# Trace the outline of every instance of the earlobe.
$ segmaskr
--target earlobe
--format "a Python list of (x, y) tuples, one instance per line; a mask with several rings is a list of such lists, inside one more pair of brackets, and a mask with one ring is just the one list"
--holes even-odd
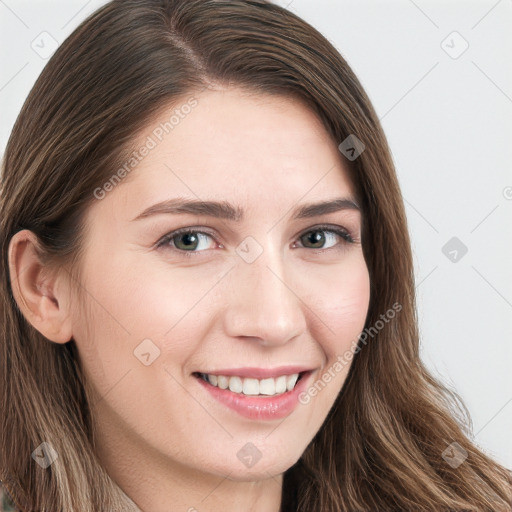
[(37, 250), (39, 246), (37, 237), (32, 231), (23, 230), (16, 233), (10, 241), (8, 252), (10, 278), (13, 295), (20, 310), (30, 324), (48, 339), (57, 343), (67, 343), (72, 337), (72, 328), (70, 314), (69, 289), (66, 277), (63, 273), (50, 273), (48, 269), (43, 266)]

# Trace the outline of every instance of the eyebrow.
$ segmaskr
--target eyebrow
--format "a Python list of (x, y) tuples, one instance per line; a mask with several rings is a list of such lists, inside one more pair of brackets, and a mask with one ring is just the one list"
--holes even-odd
[[(150, 206), (132, 220), (137, 220), (160, 214), (190, 214), (218, 218), (238, 222), (243, 221), (244, 217), (243, 209), (239, 206), (233, 205), (225, 201), (204, 201), (179, 198), (166, 200)], [(349, 198), (335, 198), (335, 199), (314, 203), (308, 203), (300, 206), (294, 210), (292, 219), (300, 219), (309, 218), (344, 210), (360, 210), (356, 202)]]

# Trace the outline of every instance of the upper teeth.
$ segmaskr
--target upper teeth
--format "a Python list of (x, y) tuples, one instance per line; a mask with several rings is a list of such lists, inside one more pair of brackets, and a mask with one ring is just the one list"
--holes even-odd
[(259, 380), (252, 378), (243, 378), (236, 376), (229, 377), (220, 375), (204, 374), (203, 375), (209, 383), (222, 389), (228, 389), (233, 392), (248, 395), (265, 395), (270, 396), (284, 393), (284, 392), (293, 390), (300, 374), (296, 373), (288, 376), (284, 375), (276, 378), (268, 378)]

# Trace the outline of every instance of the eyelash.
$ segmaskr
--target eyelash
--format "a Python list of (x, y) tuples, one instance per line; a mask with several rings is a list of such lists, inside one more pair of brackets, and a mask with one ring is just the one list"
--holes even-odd
[[(327, 251), (339, 249), (341, 245), (357, 243), (357, 240), (352, 237), (348, 231), (342, 228), (328, 225), (319, 225), (321, 226), (316, 226), (304, 232), (298, 237), (299, 239), (305, 235), (319, 231), (329, 232), (337, 235), (342, 238), (342, 242), (333, 247), (325, 249), (304, 248), (318, 253), (322, 253)], [(162, 248), (171, 241), (175, 237), (186, 234), (202, 234), (214, 238), (214, 234), (207, 231), (202, 231), (198, 228), (192, 228), (188, 227), (174, 231), (163, 236), (156, 244), (156, 248)], [(182, 254), (187, 257), (196, 257), (192, 254), (199, 254), (205, 252), (204, 250), (200, 251), (186, 251), (173, 247), (167, 247)]]

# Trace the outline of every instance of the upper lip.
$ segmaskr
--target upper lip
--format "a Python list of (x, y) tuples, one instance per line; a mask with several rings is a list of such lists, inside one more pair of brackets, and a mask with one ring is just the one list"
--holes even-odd
[(272, 368), (246, 367), (212, 370), (201, 372), (200, 373), (213, 375), (232, 376), (237, 376), (247, 378), (265, 379), (266, 378), (276, 378), (285, 375), (291, 375), (296, 373), (300, 373), (313, 370), (310, 366), (300, 365), (288, 365)]

